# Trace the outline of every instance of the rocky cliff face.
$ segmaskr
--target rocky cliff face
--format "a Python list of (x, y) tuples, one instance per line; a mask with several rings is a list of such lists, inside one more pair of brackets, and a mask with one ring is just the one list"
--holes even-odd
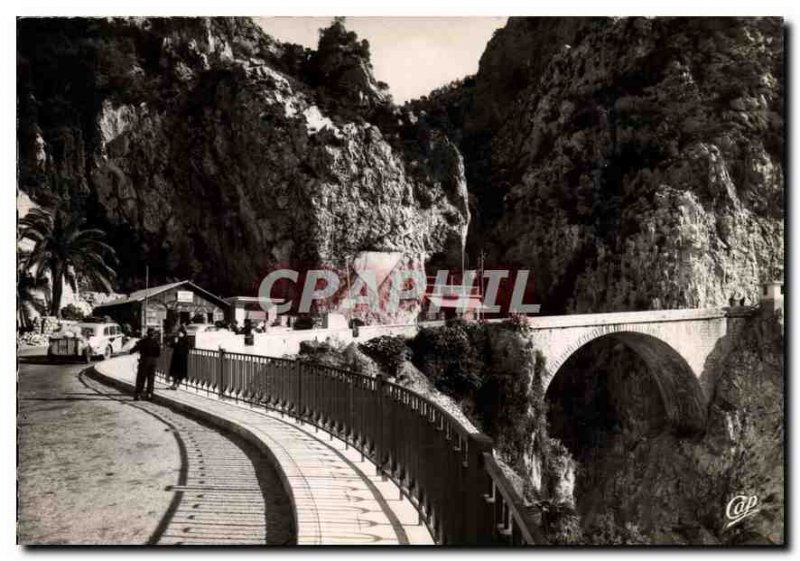
[[(473, 84), (460, 97), (471, 107), (460, 126), (470, 188), (485, 216), (470, 233), (470, 250), (488, 249), (493, 260), (523, 264), (533, 269), (543, 310), (557, 313), (724, 305), (733, 296), (756, 300), (759, 283), (783, 274), (783, 43), (780, 19), (689, 18), (563, 19), (513, 19), (490, 41)], [(442, 99), (428, 101), (430, 114)]]
[[(465, 156), (470, 194), (476, 209), (467, 244), (473, 257), (487, 249), (490, 261), (531, 267), (544, 313), (724, 306), (731, 297), (757, 302), (760, 283), (783, 275), (783, 31), (780, 19), (513, 18), (489, 42), (476, 75), (408, 105), (422, 120), (456, 138)], [(535, 378), (519, 358), (515, 370), (528, 406), (493, 389), (501, 411), (515, 411), (516, 426), (490, 424), (501, 454), (550, 506), (544, 525), (553, 539), (565, 543), (783, 543), (783, 340), (779, 321), (764, 316), (748, 324), (720, 370), (703, 434), (689, 439), (670, 430), (654, 380), (644, 364), (628, 349), (591, 344), (563, 368), (549, 391), (547, 433), (541, 434)], [(725, 506), (737, 494), (758, 495), (763, 511), (726, 530)], [(526, 355), (519, 343), (493, 357)]]
[(74, 208), (108, 231), (122, 258), (122, 289), (132, 288), (141, 278), (145, 259), (152, 259), (151, 279), (189, 277), (219, 293), (254, 293), (267, 269), (274, 264), (339, 265), (360, 251), (399, 251), (428, 256), (460, 252), (469, 218), (462, 158), (447, 138), (432, 139), (416, 153), (413, 166), (402, 151), (390, 145), (372, 117), (378, 109), (391, 114), (391, 103), (372, 78), (367, 51), (340, 27), (328, 33), (324, 51), (314, 52), (275, 42), (247, 18), (194, 19), (20, 20), (18, 50), (21, 186), (35, 197), (54, 190), (71, 199)]

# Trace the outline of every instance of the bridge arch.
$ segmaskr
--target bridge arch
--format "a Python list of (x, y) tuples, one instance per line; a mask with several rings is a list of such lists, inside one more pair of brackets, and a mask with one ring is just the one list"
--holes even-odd
[(687, 361), (676, 348), (661, 338), (657, 329), (647, 325), (606, 325), (593, 328), (583, 333), (545, 365), (544, 390), (548, 389), (551, 383), (571, 357), (586, 347), (603, 339), (611, 339), (624, 345), (639, 357), (646, 365), (653, 376), (661, 397), (668, 422), (681, 432), (692, 433), (703, 432), (706, 422), (706, 407), (707, 399), (699, 380)]

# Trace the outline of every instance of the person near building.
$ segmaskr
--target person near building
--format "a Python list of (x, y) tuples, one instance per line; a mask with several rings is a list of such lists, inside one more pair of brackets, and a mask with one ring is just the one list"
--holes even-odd
[(172, 380), (172, 384), (169, 389), (173, 390), (177, 390), (183, 379), (187, 376), (188, 364), (188, 359), (190, 348), (190, 344), (185, 327), (181, 326), (172, 344), (173, 351), (170, 363), (169, 374)]
[(140, 400), (146, 383), (146, 389), (145, 398), (149, 400), (153, 399), (155, 373), (161, 350), (157, 332), (154, 328), (148, 328), (146, 337), (141, 339), (131, 348), (130, 353), (140, 352), (140, 358), (138, 364), (135, 387), (134, 400)]

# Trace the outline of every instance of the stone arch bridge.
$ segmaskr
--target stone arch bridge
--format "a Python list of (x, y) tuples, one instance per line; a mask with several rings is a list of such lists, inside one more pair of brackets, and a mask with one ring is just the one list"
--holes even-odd
[(643, 359), (656, 379), (670, 422), (677, 427), (690, 432), (705, 428), (706, 409), (712, 395), (719, 367), (749, 315), (756, 311), (752, 308), (728, 308), (724, 309), (696, 309), (609, 313), (528, 318), (530, 330), (528, 337), (534, 350), (541, 352), (545, 359), (545, 391), (563, 364), (580, 349), (601, 338), (612, 338), (628, 347)]

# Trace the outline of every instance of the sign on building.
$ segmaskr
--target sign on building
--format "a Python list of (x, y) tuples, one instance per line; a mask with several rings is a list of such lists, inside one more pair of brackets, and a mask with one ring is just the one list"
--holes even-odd
[(194, 294), (192, 291), (186, 291), (180, 290), (176, 292), (177, 296), (177, 302), (192, 303)]

